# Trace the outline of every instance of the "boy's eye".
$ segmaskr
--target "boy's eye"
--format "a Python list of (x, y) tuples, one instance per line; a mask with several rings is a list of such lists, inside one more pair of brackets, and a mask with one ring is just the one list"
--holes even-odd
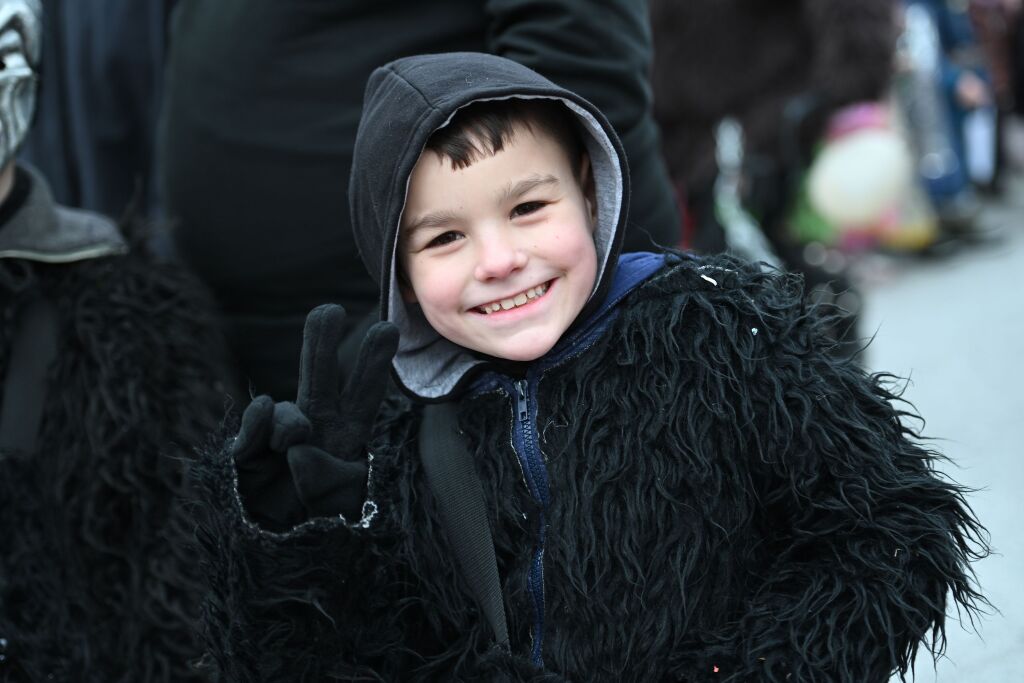
[(519, 204), (512, 209), (511, 216), (512, 218), (528, 215), (542, 209), (546, 204), (546, 202), (538, 201), (532, 201), (530, 202), (526, 202)]
[(460, 233), (453, 231), (447, 231), (435, 237), (426, 244), (427, 248), (443, 246), (463, 238), (463, 237)]

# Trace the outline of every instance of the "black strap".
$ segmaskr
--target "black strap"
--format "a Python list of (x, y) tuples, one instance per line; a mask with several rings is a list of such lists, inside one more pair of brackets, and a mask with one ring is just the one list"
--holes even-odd
[(51, 304), (45, 299), (40, 297), (28, 303), (16, 322), (0, 409), (0, 449), (30, 452), (35, 449), (47, 391), (47, 372), (57, 353), (57, 315)]
[(428, 483), (440, 507), (442, 518), (462, 572), (485, 617), (491, 626), (497, 642), (507, 649), (509, 645), (508, 629), (492, 536), (486, 513), (482, 486), (473, 464), (472, 458), (458, 430), (457, 415), (454, 403), (429, 404), (425, 408), (419, 438), (420, 455)]

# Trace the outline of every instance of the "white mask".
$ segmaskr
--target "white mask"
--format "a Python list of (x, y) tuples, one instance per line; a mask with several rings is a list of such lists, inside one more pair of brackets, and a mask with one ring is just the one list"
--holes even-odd
[(37, 70), (40, 56), (42, 10), (39, 0), (0, 0), (0, 168), (6, 166), (14, 157), (29, 129), (35, 105)]

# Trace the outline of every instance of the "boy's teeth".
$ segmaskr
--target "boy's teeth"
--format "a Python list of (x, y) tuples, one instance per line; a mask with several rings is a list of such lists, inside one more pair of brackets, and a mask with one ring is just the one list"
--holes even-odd
[(484, 305), (479, 308), (480, 312), (487, 314), (501, 310), (509, 310), (517, 306), (521, 306), (530, 300), (541, 296), (547, 291), (548, 285), (545, 283), (522, 292), (511, 298), (503, 299), (499, 301)]

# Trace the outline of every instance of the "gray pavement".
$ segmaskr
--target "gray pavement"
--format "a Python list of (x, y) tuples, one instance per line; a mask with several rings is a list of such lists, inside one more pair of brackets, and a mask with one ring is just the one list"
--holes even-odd
[(905, 394), (927, 421), (925, 435), (941, 439), (934, 444), (954, 461), (941, 468), (960, 482), (981, 489), (969, 498), (982, 522), (988, 527), (996, 554), (975, 565), (982, 590), (1000, 612), (987, 615), (973, 627), (950, 619), (946, 656), (934, 664), (928, 656), (918, 658), (916, 680), (925, 683), (979, 683), (1024, 681), (1024, 426), (1024, 194), (1024, 179), (1015, 178), (1005, 199), (987, 204), (984, 221), (1002, 226), (1006, 239), (996, 246), (970, 248), (943, 259), (889, 263), (886, 276), (866, 286), (864, 331), (878, 333), (867, 354), (867, 366), (911, 378)]

